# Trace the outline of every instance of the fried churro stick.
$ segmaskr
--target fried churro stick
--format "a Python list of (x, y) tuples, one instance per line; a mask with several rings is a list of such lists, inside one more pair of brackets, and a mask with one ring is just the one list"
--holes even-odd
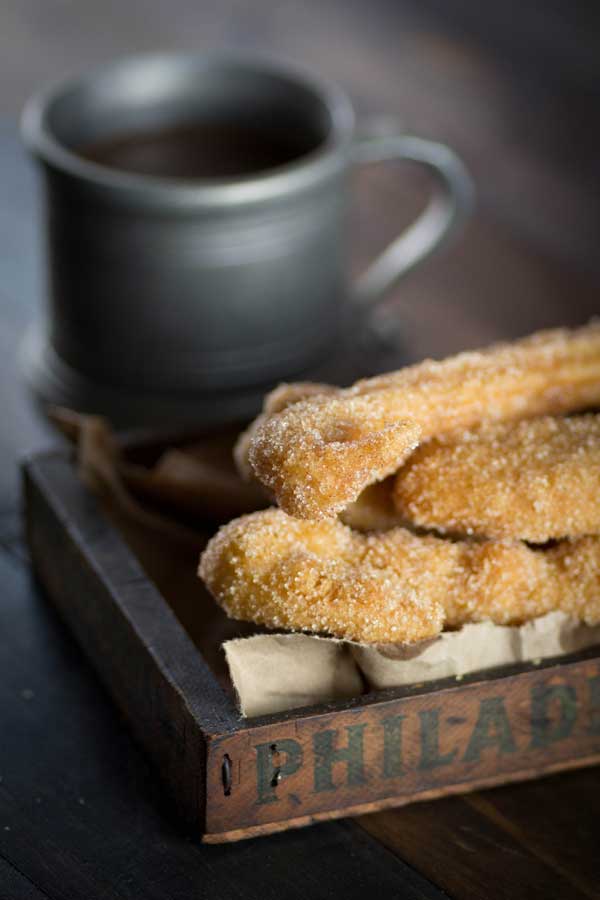
[[(234, 459), (239, 473), (245, 481), (257, 483), (253, 474), (248, 458), (251, 442), (257, 431), (270, 415), (279, 412), (297, 402), (315, 396), (333, 393), (339, 389), (331, 385), (313, 382), (299, 382), (295, 383), (282, 383), (265, 397), (262, 413), (239, 437), (234, 448)], [(393, 495), (393, 478), (370, 485), (362, 493), (355, 503), (350, 504), (339, 516), (343, 522), (360, 531), (383, 530), (402, 524), (404, 520), (395, 509)]]
[(484, 421), (528, 418), (538, 415), (567, 412), (600, 402), (600, 323), (592, 323), (575, 331), (555, 330), (537, 334), (513, 344), (498, 345), (482, 352), (464, 353), (441, 362), (427, 361), (395, 373), (357, 382), (354, 387), (300, 401), (261, 422), (250, 441), (249, 462), (258, 479), (272, 491), (282, 509), (300, 518), (325, 519), (342, 511), (368, 485), (394, 473), (421, 441), (461, 428), (470, 428)]
[(334, 392), (337, 388), (328, 384), (316, 382), (299, 382), (289, 383), (283, 382), (267, 394), (264, 399), (262, 411), (246, 430), (241, 433), (237, 440), (233, 450), (234, 461), (241, 476), (248, 482), (255, 480), (249, 461), (250, 446), (257, 432), (270, 416), (282, 411), (293, 404), (311, 397)]
[(501, 423), (430, 442), (419, 447), (396, 476), (394, 498), (398, 511), (417, 525), (445, 532), (475, 534), (491, 537), (519, 538), (534, 543), (543, 543), (556, 538), (600, 534), (600, 415), (585, 415), (569, 418), (544, 417), (517, 423)]
[(486, 542), (482, 543), (454, 542), (430, 536), (419, 537), (400, 527), (381, 534), (360, 535), (338, 521), (308, 522), (291, 518), (280, 510), (273, 509), (242, 517), (224, 526), (208, 544), (200, 563), (199, 574), (229, 616), (277, 628), (323, 632), (342, 639), (381, 643), (410, 643), (437, 636), (444, 627), (488, 619), (500, 624), (516, 624), (558, 608), (591, 624), (600, 622), (600, 538), (586, 538), (560, 544), (548, 551), (533, 550), (520, 543)]
[[(277, 628), (323, 632), (338, 637), (362, 641), (416, 641), (437, 634), (443, 625), (442, 599), (446, 572), (449, 562), (443, 553), (438, 556), (431, 574), (431, 590), (423, 598), (409, 588), (402, 590), (389, 567), (382, 565), (375, 552), (368, 553), (368, 539), (338, 522), (305, 522), (289, 517), (280, 510), (272, 509), (235, 520), (217, 532), (202, 555), (199, 572), (214, 597), (232, 618), (247, 620)], [(420, 560), (415, 559), (412, 564), (414, 580)]]

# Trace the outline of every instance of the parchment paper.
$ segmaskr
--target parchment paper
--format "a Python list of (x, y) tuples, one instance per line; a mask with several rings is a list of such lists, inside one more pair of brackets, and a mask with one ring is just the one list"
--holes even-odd
[(242, 715), (257, 716), (339, 699), (345, 699), (360, 695), (364, 689), (359, 669), (354, 660), (349, 645), (337, 640), (299, 634), (278, 634), (274, 635), (258, 635), (226, 642), (223, 646)]
[(460, 630), (444, 633), (435, 640), (413, 645), (364, 645), (307, 635), (262, 635), (226, 642), (224, 648), (242, 714), (246, 716), (261, 715), (330, 700), (358, 696), (366, 689), (379, 689), (403, 686), (449, 677), (458, 677), (498, 666), (534, 661), (575, 652), (600, 642), (600, 626), (586, 626), (557, 610), (518, 627), (498, 626), (488, 622), (465, 625)]
[(583, 625), (557, 610), (518, 627), (499, 626), (488, 622), (464, 625), (460, 630), (445, 633), (418, 652), (398, 646), (385, 646), (373, 647), (353, 645), (351, 651), (369, 686), (380, 689), (405, 685), (453, 676), (462, 676), (498, 666), (537, 660), (574, 652), (600, 642), (600, 626), (593, 627)]

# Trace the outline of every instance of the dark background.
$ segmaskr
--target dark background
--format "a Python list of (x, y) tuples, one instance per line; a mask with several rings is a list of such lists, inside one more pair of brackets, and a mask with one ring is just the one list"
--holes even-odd
[(198, 2), (194, 0), (76, 0), (4, 0), (0, 6), (0, 115), (16, 116), (29, 92), (48, 81), (121, 54), (162, 49), (211, 49), (227, 47), (262, 50), (295, 60), (343, 84), (364, 111), (385, 111), (400, 117), (407, 130), (446, 140), (464, 155), (478, 182), (482, 198), (495, 204), (501, 217), (518, 218), (522, 228), (548, 242), (564, 259), (599, 268), (591, 226), (598, 226), (598, 209), (589, 194), (598, 176), (600, 63), (600, 7), (596, 4), (559, 0), (489, 3), (472, 0), (424, 0), (412, 3), (399, 0), (307, 0)]
[[(600, 275), (600, 5), (562, 0), (486, 3), (475, 0), (328, 0), (235, 0), (200, 2), (191, 0), (1, 0), (0, 5), (0, 127), (4, 164), (0, 170), (0, 301), (4, 315), (0, 327), (0, 352), (7, 369), (16, 374), (19, 338), (41, 304), (43, 286), (35, 219), (35, 184), (17, 142), (15, 123), (26, 97), (40, 86), (121, 54), (168, 49), (244, 48), (295, 60), (344, 85), (362, 114), (386, 113), (407, 131), (447, 142), (461, 154), (476, 180), (478, 212), (456, 245), (410, 275), (394, 293), (411, 357), (438, 356), (556, 324), (575, 324), (600, 311), (597, 292)], [(428, 186), (419, 171), (378, 167), (357, 179), (354, 267), (359, 272), (424, 202)], [(14, 452), (39, 440), (39, 423), (30, 417), (16, 375), (0, 384), (0, 404), (9, 409), (21, 431), (5, 428), (0, 443)], [(15, 481), (12, 470), (0, 476), (0, 484)]]
[[(368, 896), (441, 897), (405, 863), (457, 898), (597, 897), (600, 878), (595, 831), (600, 810), (600, 787), (595, 769), (370, 816), (358, 823), (333, 824), (233, 847), (204, 849), (180, 831), (161, 801), (159, 784), (73, 641), (47, 605), (31, 576), (21, 527), (16, 459), (20, 454), (54, 439), (27, 396), (18, 371), (18, 346), (28, 322), (40, 312), (43, 287), (36, 219), (36, 183), (18, 142), (15, 120), (28, 93), (48, 81), (131, 51), (242, 47), (296, 60), (345, 85), (362, 113), (386, 112), (411, 132), (449, 142), (466, 160), (478, 187), (478, 210), (456, 244), (408, 276), (391, 298), (403, 320), (410, 356), (441, 355), (551, 325), (579, 323), (600, 312), (600, 96), (600, 5), (553, 0), (492, 3), (475, 0), (425, 0), (420, 3), (347, 0), (201, 2), (187, 0), (0, 0), (0, 693), (0, 900), (85, 898), (298, 897)], [(379, 168), (361, 176), (357, 184), (354, 266), (359, 271), (422, 203), (429, 186), (416, 171)]]

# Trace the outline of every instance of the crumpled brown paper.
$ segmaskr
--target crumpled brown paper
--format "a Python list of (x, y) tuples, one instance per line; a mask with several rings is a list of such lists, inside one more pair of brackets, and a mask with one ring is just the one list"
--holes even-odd
[(579, 651), (600, 642), (600, 626), (593, 627), (584, 625), (557, 610), (518, 627), (497, 626), (489, 622), (466, 625), (456, 631), (444, 632), (439, 638), (413, 645), (364, 645), (307, 635), (264, 635), (226, 642), (224, 647), (242, 714), (251, 717), (331, 700), (359, 696), (366, 689), (380, 689), (404, 686), (450, 677), (461, 678), (468, 674), (510, 664), (532, 662)]
[(79, 415), (66, 410), (55, 410), (50, 418), (77, 446), (78, 468), (83, 481), (94, 491), (130, 546), (224, 686), (234, 688), (242, 715), (255, 716), (361, 695), (365, 690), (404, 686), (442, 678), (462, 676), (498, 666), (535, 661), (578, 651), (600, 642), (600, 627), (586, 626), (556, 611), (518, 627), (505, 627), (486, 622), (443, 633), (438, 638), (415, 645), (364, 645), (304, 634), (264, 634), (256, 625), (231, 621), (207, 593), (196, 574), (199, 553), (219, 523), (267, 504), (263, 491), (242, 481), (234, 469), (231, 453), (235, 433), (184, 442), (183, 447), (161, 447), (142, 462), (124, 455), (108, 423), (100, 417)]
[(511, 627), (494, 625), (490, 622), (464, 625), (460, 630), (442, 633), (437, 640), (430, 642), (420, 651), (414, 649), (407, 652), (403, 647), (374, 647), (352, 645), (352, 653), (368, 684), (373, 688), (381, 689), (454, 676), (458, 677), (498, 666), (538, 660), (574, 652), (600, 642), (600, 627), (587, 626), (556, 610), (520, 626)]
[(239, 700), (240, 712), (245, 716), (257, 716), (339, 699), (347, 699), (360, 695), (364, 689), (362, 678), (348, 645), (341, 641), (302, 634), (265, 634), (225, 642), (224, 649), (233, 683)]

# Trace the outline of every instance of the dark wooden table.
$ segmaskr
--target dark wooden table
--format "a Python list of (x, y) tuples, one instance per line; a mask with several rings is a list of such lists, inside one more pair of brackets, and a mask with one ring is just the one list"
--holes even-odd
[[(100, 898), (299, 898), (387, 896), (413, 898), (587, 898), (600, 896), (600, 861), (595, 834), (600, 813), (600, 777), (594, 769), (364, 817), (230, 846), (202, 847), (174, 822), (157, 778), (134, 743), (87, 662), (35, 583), (21, 534), (17, 456), (56, 440), (26, 394), (18, 370), (18, 342), (38, 307), (42, 289), (34, 217), (35, 185), (11, 122), (0, 125), (0, 671), (0, 899), (96, 900)], [(595, 96), (588, 77), (594, 62), (587, 52), (574, 67), (568, 42), (558, 71), (552, 57), (552, 78), (531, 64), (526, 37), (536, 31), (525, 16), (523, 40), (502, 44), (502, 13), (497, 11), (491, 40), (463, 15), (463, 31), (420, 27), (402, 32), (402, 62), (396, 64), (394, 40), (381, 31), (378, 56), (364, 52), (349, 85), (363, 109), (387, 108), (423, 135), (448, 139), (464, 155), (478, 182), (481, 206), (465, 234), (450, 250), (407, 279), (394, 298), (403, 317), (410, 355), (442, 354), (552, 324), (581, 322), (599, 311), (597, 168), (600, 128), (584, 107)], [(358, 269), (420, 202), (425, 184), (377, 170), (360, 178), (356, 262)], [(574, 137), (585, 118), (585, 141)], [(374, 38), (365, 32), (363, 47), (370, 47)]]

